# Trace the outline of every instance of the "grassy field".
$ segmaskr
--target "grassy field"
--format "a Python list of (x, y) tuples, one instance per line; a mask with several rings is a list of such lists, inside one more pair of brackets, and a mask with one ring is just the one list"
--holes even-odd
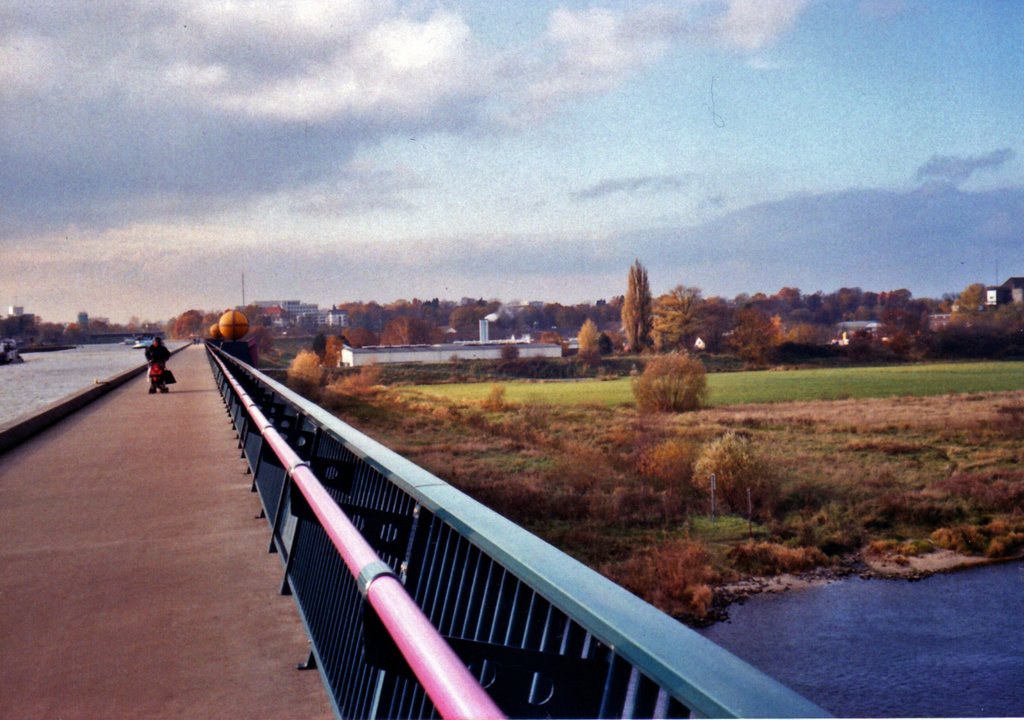
[[(921, 397), (955, 393), (998, 392), (1024, 389), (1024, 362), (980, 362), (877, 367), (719, 373), (708, 374), (709, 407), (739, 404), (896, 397), (902, 396)], [(489, 395), (494, 384), (504, 387), (506, 401), (517, 404), (596, 405), (614, 407), (633, 403), (631, 379), (580, 381), (476, 383), (411, 386), (403, 389), (452, 401), (481, 401)]]
[[(505, 398), (493, 394), (493, 384), (384, 387), (352, 377), (310, 388), (310, 396), (365, 433), (672, 614), (700, 620), (712, 612), (716, 589), (741, 577), (840, 566), (867, 553), (888, 553), (897, 561), (938, 548), (997, 558), (1024, 551), (1024, 362), (1006, 362), (748, 373), (710, 374), (712, 406), (698, 412), (641, 414), (633, 406), (629, 381), (505, 383)], [(718, 473), (717, 522), (710, 521), (709, 473)], [(725, 439), (733, 443), (732, 456), (714, 455)]]

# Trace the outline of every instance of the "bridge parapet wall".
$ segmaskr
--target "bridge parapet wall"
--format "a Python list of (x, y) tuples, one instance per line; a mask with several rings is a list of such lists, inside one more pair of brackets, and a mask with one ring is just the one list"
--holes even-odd
[(229, 373), (329, 495), (499, 707), (508, 717), (824, 717), (828, 713), (637, 597), (251, 367), (211, 349), (214, 372), (235, 426), (272, 534), (270, 546), (284, 561), (282, 592), (293, 594), (311, 639), (311, 662), (320, 672), (339, 717), (433, 717), (438, 710), (364, 595), (366, 578), (348, 573), (326, 530), (253, 419), (225, 373)]

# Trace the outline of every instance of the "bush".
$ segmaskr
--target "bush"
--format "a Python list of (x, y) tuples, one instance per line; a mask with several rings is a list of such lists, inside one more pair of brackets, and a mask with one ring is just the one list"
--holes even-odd
[(986, 550), (989, 542), (982, 531), (977, 526), (963, 525), (947, 528), (939, 528), (931, 534), (931, 539), (936, 546), (963, 554), (981, 554)]
[(694, 357), (684, 354), (671, 354), (656, 357), (649, 362), (641, 375), (633, 381), (633, 390), (639, 412), (682, 412), (696, 410), (703, 406), (707, 395), (706, 372), (702, 363)]
[(508, 406), (506, 399), (506, 391), (504, 387), (499, 385), (493, 385), (488, 395), (482, 402), (483, 409), (493, 412), (500, 412), (505, 410)]
[(984, 526), (962, 525), (938, 529), (932, 533), (931, 540), (939, 547), (968, 555), (984, 555), (989, 558), (1001, 558), (1016, 555), (1024, 545), (1024, 525), (1019, 522), (1012, 523), (998, 518)]
[(739, 571), (755, 575), (765, 576), (806, 571), (828, 563), (828, 558), (819, 549), (811, 547), (792, 548), (773, 543), (763, 542), (750, 542), (737, 545), (728, 552), (728, 557)]
[(674, 488), (678, 490), (689, 488), (693, 475), (693, 468), (698, 455), (698, 447), (693, 441), (673, 437), (647, 449), (640, 456), (637, 463), (637, 468), (640, 474), (658, 489)]
[(711, 557), (702, 543), (688, 540), (675, 540), (658, 547), (644, 549), (624, 561), (602, 565), (600, 571), (665, 612), (676, 617), (686, 616), (701, 619), (706, 618), (711, 605), (713, 595), (710, 585), (718, 579), (711, 565)]
[(315, 352), (308, 350), (301, 350), (289, 365), (287, 372), (287, 385), (300, 394), (309, 397), (316, 393), (320, 385), (322, 371), (319, 358)]
[(1024, 468), (990, 468), (985, 470), (970, 472), (956, 472), (950, 477), (935, 484), (936, 489), (943, 491), (954, 497), (964, 498), (972, 502), (981, 510), (1011, 512), (1024, 510)]
[(376, 365), (367, 365), (360, 368), (358, 373), (348, 374), (325, 387), (323, 402), (328, 408), (343, 408), (350, 399), (367, 397), (376, 394), (381, 388), (381, 368)]
[(716, 477), (717, 497), (724, 510), (730, 510), (745, 516), (748, 508), (747, 490), (750, 489), (754, 515), (771, 515), (779, 498), (778, 482), (768, 466), (749, 439), (731, 431), (704, 446), (694, 467), (694, 478), (703, 485), (713, 473)]

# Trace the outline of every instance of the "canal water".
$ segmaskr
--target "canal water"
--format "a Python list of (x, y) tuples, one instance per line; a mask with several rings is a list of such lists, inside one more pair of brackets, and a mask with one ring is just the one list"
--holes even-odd
[(700, 632), (837, 716), (848, 717), (1024, 717), (1024, 561), (937, 575), (916, 582), (851, 578), (822, 586), (771, 595), (760, 595), (730, 609), (731, 621), (706, 628)]
[(88, 345), (60, 351), (22, 354), (23, 363), (0, 366), (0, 425), (41, 408), (52, 402), (126, 370), (145, 364), (144, 351), (121, 344)]

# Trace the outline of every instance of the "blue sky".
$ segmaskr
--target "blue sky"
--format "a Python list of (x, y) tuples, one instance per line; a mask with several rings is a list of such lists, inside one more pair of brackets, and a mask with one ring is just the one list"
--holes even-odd
[(241, 302), (241, 272), (246, 274), (247, 299), (298, 298), (314, 302), (473, 297), (581, 302), (621, 294), (634, 257), (647, 265), (655, 294), (681, 283), (726, 296), (797, 286), (807, 293), (852, 285), (878, 291), (906, 287), (918, 296), (934, 296), (1024, 273), (1024, 3), (1011, 1), (819, 0), (689, 0), (673, 3), (313, 2), (66, 2), (44, 4), (14, 1), (0, 7), (0, 307), (18, 303), (50, 320), (72, 319), (79, 310), (118, 320), (165, 317), (193, 306), (214, 311)]

